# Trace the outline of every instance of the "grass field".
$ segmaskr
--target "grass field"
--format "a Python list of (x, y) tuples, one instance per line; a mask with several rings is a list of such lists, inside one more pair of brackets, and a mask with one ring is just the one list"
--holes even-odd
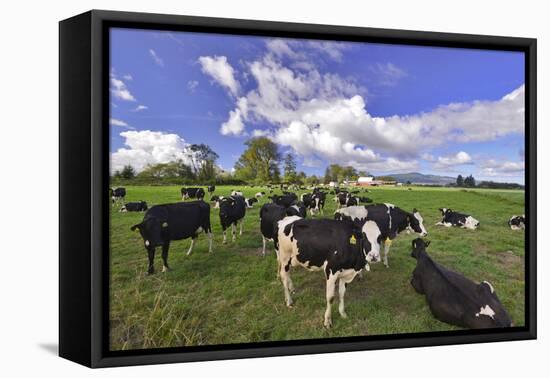
[[(333, 326), (329, 331), (322, 326), (325, 307), (325, 280), (322, 272), (309, 272), (301, 268), (293, 269), (292, 277), (296, 288), (294, 308), (288, 309), (284, 303), (282, 284), (276, 277), (276, 259), (271, 242), (265, 258), (261, 256), (261, 235), (259, 231), (259, 209), (268, 199), (264, 197), (253, 209), (247, 210), (243, 235), (234, 243), (223, 245), (218, 209), (210, 209), (214, 236), (213, 253), (208, 255), (206, 235), (201, 234), (191, 256), (184, 256), (191, 240), (171, 242), (169, 259), (172, 272), (160, 273), (162, 264), (159, 247), (155, 261), (156, 275), (146, 276), (147, 256), (139, 233), (130, 231), (130, 227), (143, 219), (143, 213), (120, 213), (113, 207), (111, 216), (110, 303), (111, 349), (116, 350), (334, 337), (452, 330), (457, 328), (438, 321), (431, 314), (423, 296), (417, 294), (409, 283), (416, 262), (410, 255), (411, 240), (418, 236), (402, 234), (393, 242), (387, 270), (381, 263), (371, 265), (371, 271), (350, 284), (346, 293), (347, 319), (341, 319), (336, 308), (337, 300), (333, 305)], [(377, 202), (390, 202), (410, 212), (414, 206), (421, 212), (431, 243), (428, 252), (437, 261), (476, 281), (487, 280), (492, 283), (499, 297), (517, 326), (524, 325), (524, 231), (510, 231), (507, 222), (511, 215), (524, 213), (524, 191), (470, 190), (413, 187), (410, 191), (405, 188), (374, 188), (367, 195)], [(146, 200), (150, 205), (180, 201), (180, 186), (127, 187), (127, 201)], [(439, 206), (471, 214), (481, 222), (477, 231), (433, 226), (440, 219)], [(233, 189), (242, 190), (248, 198), (262, 189), (243, 187), (217, 187), (215, 194), (226, 195)], [(324, 217), (331, 217), (336, 206), (328, 194)]]

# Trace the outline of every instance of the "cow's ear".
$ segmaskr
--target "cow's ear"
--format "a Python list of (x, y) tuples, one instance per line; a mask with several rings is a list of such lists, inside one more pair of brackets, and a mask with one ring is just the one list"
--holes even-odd
[(418, 212), (416, 208), (413, 208), (412, 212), (413, 214)]
[(431, 241), (429, 240), (425, 240), (425, 247), (428, 247), (430, 245)]

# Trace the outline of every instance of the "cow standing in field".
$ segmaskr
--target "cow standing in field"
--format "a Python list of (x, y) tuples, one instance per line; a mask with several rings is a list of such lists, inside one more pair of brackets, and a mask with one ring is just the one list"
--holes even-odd
[(467, 229), (474, 230), (478, 228), (480, 224), (480, 222), (471, 216), (467, 214), (459, 213), (447, 208), (440, 208), (439, 211), (441, 212), (443, 219), (435, 225), (441, 225), (446, 227), (450, 227), (455, 226)]
[(324, 215), (324, 208), (326, 199), (326, 195), (325, 192), (319, 191), (311, 195), (311, 200), (309, 208), (312, 216), (316, 215), (314, 214), (319, 214)]
[(203, 201), (195, 201), (170, 204), (165, 204), (152, 206), (145, 214), (142, 222), (131, 227), (132, 232), (138, 229), (144, 241), (144, 245), (148, 253), (149, 263), (148, 274), (154, 274), (154, 257), (156, 247), (162, 246), (163, 272), (170, 270), (168, 263), (168, 252), (171, 241), (192, 238), (190, 247), (186, 253), (190, 256), (199, 233), (204, 232), (208, 234), (209, 242), (209, 252), (212, 252), (212, 237), (210, 219), (210, 206)]
[(110, 190), (111, 194), (112, 204), (116, 204), (118, 202), (124, 202), (124, 201), (126, 194), (126, 189), (123, 187), (118, 187)]
[(371, 234), (372, 222), (366, 222), (362, 229), (349, 222), (343, 222), (325, 219), (306, 220), (296, 216), (290, 216), (278, 221), (275, 236), (275, 247), (278, 252), (278, 270), (283, 286), (286, 306), (291, 307), (293, 303), (291, 296), (294, 288), (290, 275), (290, 266), (301, 266), (311, 271), (324, 270), (326, 281), (326, 297), (327, 305), (324, 317), (324, 324), (328, 329), (332, 324), (331, 309), (337, 282), (339, 297), (339, 311), (343, 319), (347, 317), (344, 306), (344, 297), (347, 285), (364, 269), (368, 270), (368, 262), (375, 261), (380, 257), (371, 248), (371, 244), (364, 234)]
[(243, 220), (246, 213), (246, 206), (244, 197), (240, 196), (231, 196), (219, 200), (219, 206), (220, 210), (219, 215), (223, 233), (223, 243), (226, 244), (226, 229), (231, 226), (232, 230), (232, 241), (236, 241), (236, 230), (238, 223), (240, 226), (240, 230), (239, 235), (242, 235)]
[(513, 325), (510, 317), (502, 305), (496, 294), (492, 285), (486, 281), (477, 284), (459, 273), (452, 271), (433, 261), (426, 251), (429, 242), (418, 238), (412, 242), (412, 256), (418, 261), (412, 275), (411, 284), (418, 293), (425, 296), (432, 313), (440, 321), (461, 327), (473, 329), (512, 327)]
[(336, 210), (334, 217), (337, 220), (350, 221), (358, 225), (362, 224), (366, 221), (371, 221), (375, 222), (380, 231), (380, 241), (384, 241), (384, 266), (389, 267), (388, 260), (388, 256), (392, 241), (403, 231), (419, 233), (422, 236), (427, 236), (427, 232), (423, 224), (423, 218), (419, 212), (414, 208), (411, 214), (391, 204), (375, 204), (364, 206), (352, 206)]
[(125, 204), (121, 207), (120, 212), (140, 212), (145, 211), (149, 208), (148, 207), (147, 203), (144, 201), (140, 201), (136, 202), (129, 202)]
[(294, 194), (290, 195), (274, 195), (270, 197), (269, 197), (272, 201), (272, 202), (281, 206), (288, 207), (292, 205), (297, 199), (297, 196)]
[(508, 224), (512, 230), (518, 230), (525, 229), (525, 215), (514, 215), (509, 219)]
[(207, 187), (207, 191), (208, 191), (210, 197), (212, 197), (213, 192), (214, 194), (215, 189), (215, 185), (211, 185)]
[(198, 200), (203, 200), (205, 196), (205, 192), (203, 188), (181, 188), (182, 201), (183, 200), (184, 201), (191, 198), (195, 198)]
[(258, 201), (258, 199), (254, 198), (247, 198), (249, 199), (245, 199), (245, 203), (247, 208), (252, 208), (254, 203), (257, 203)]

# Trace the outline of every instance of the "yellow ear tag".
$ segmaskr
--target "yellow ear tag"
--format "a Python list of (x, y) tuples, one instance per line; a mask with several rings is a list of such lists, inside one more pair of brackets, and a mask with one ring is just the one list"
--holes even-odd
[(166, 222), (165, 221), (162, 225), (162, 227), (168, 227), (168, 223)]
[(390, 245), (392, 244), (392, 240), (388, 237), (385, 241), (385, 244)]
[(352, 244), (355, 245), (356, 243), (356, 239), (354, 235), (352, 235), (349, 241), (351, 245)]

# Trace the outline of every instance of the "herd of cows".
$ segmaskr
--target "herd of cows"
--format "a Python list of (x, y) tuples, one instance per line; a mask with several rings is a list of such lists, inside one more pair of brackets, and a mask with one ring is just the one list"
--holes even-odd
[[(208, 186), (207, 190), (214, 208), (219, 209), (219, 218), (223, 233), (223, 243), (227, 243), (226, 232), (231, 227), (232, 241), (236, 241), (237, 227), (241, 236), (246, 210), (265, 197), (271, 201), (261, 205), (259, 226), (262, 237), (262, 255), (265, 255), (267, 241), (273, 241), (278, 261), (277, 276), (282, 281), (285, 303), (290, 308), (293, 304), (294, 287), (290, 275), (291, 267), (301, 266), (311, 271), (323, 270), (326, 280), (326, 307), (323, 324), (328, 328), (332, 325), (332, 304), (338, 290), (340, 316), (346, 318), (344, 299), (347, 285), (364, 271), (370, 271), (369, 264), (381, 261), (388, 267), (388, 254), (393, 240), (402, 232), (419, 234), (422, 238), (428, 235), (420, 212), (415, 209), (410, 212), (388, 203), (372, 204), (372, 199), (357, 194), (369, 191), (310, 188), (311, 192), (299, 195), (284, 188), (281, 195), (268, 195), (263, 191), (250, 198), (245, 198), (242, 192), (233, 190), (228, 196), (214, 195), (215, 186)], [(438, 320), (464, 328), (496, 328), (513, 326), (512, 320), (499, 300), (492, 285), (487, 280), (478, 284), (459, 273), (451, 270), (434, 261), (425, 250), (430, 242), (419, 237), (412, 241), (411, 255), (417, 262), (410, 283), (418, 293), (425, 296), (432, 313)], [(125, 202), (126, 188), (110, 189), (112, 204), (122, 203), (120, 211), (146, 211), (142, 222), (131, 227), (132, 231), (140, 231), (149, 260), (148, 273), (153, 275), (155, 250), (162, 247), (163, 272), (170, 270), (168, 263), (170, 241), (192, 238), (187, 255), (191, 254), (200, 232), (208, 236), (208, 250), (212, 253), (212, 233), (209, 204), (204, 199), (207, 192), (202, 188), (181, 188), (182, 202), (156, 205), (149, 208), (145, 201)], [(474, 217), (446, 208), (440, 208), (442, 219), (436, 225), (476, 230), (481, 224)], [(321, 218), (328, 195), (332, 195), (337, 207), (333, 219)], [(525, 216), (511, 216), (508, 224), (513, 231), (525, 228)], [(273, 194), (273, 188), (268, 186), (266, 190)]]

